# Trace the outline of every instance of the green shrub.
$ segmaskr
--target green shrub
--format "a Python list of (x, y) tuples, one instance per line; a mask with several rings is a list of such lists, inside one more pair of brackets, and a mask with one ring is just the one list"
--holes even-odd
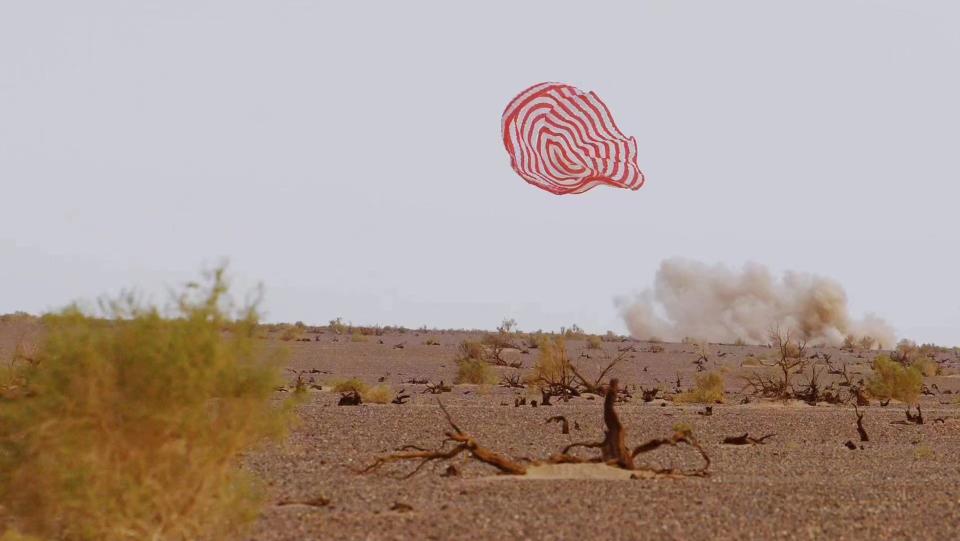
[(458, 359), (471, 359), (480, 360), (484, 359), (485, 353), (483, 345), (477, 341), (463, 340), (458, 347)]
[(539, 388), (567, 388), (573, 384), (575, 376), (566, 349), (565, 339), (561, 336), (554, 339), (544, 337), (539, 346), (539, 355), (531, 373), (526, 377), (525, 381)]
[(590, 335), (587, 339), (587, 349), (602, 349), (602, 338), (597, 335)]
[(342, 334), (346, 332), (347, 326), (343, 322), (342, 318), (338, 317), (336, 319), (330, 320), (328, 326), (331, 332), (338, 334)]
[(752, 367), (763, 366), (763, 360), (753, 356), (754, 355), (749, 355), (741, 362), (742, 366), (747, 366)]
[(722, 403), (724, 400), (724, 394), (725, 384), (722, 375), (716, 372), (707, 372), (696, 376), (695, 381), (695, 385), (692, 390), (682, 393), (676, 396), (675, 401), (683, 403)]
[(351, 342), (367, 342), (367, 336), (363, 334), (360, 330), (354, 330), (351, 336)]
[(482, 360), (474, 358), (462, 358), (457, 360), (457, 373), (454, 382), (458, 384), (494, 384), (498, 381), (496, 372), (489, 364)]
[(866, 389), (873, 397), (880, 400), (895, 399), (910, 405), (916, 403), (921, 391), (923, 376), (920, 369), (912, 366), (906, 367), (892, 360), (887, 355), (881, 355), (874, 360), (873, 367), (874, 373), (868, 379), (866, 383)]
[(208, 287), (192, 286), (178, 299), (177, 312), (168, 318), (155, 307), (139, 305), (131, 295), (108, 305), (108, 319), (97, 319), (74, 307), (44, 317), (45, 335), (37, 350), (37, 359), (23, 375), (30, 391), (16, 399), (0, 401), (0, 521), (19, 533), (58, 539), (184, 539), (230, 537), (258, 514), (259, 498), (253, 479), (236, 467), (237, 454), (268, 437), (280, 436), (289, 422), (291, 401), (279, 410), (268, 403), (280, 381), (276, 363), (256, 350), (257, 315), (253, 308), (242, 310), (237, 317), (229, 314), (222, 269), (211, 275)]
[(586, 333), (576, 324), (572, 324), (570, 328), (561, 327), (560, 334), (565, 338), (569, 340), (582, 340), (586, 339)]
[(916, 368), (926, 377), (933, 377), (942, 374), (942, 367), (936, 361), (925, 356), (920, 356), (911, 361), (911, 366)]
[(302, 327), (298, 326), (284, 325), (280, 336), (280, 340), (284, 341), (288, 341), (297, 340), (302, 337), (304, 330)]
[(381, 384), (369, 388), (361, 393), (362, 400), (367, 403), (385, 404), (390, 402), (394, 396), (391, 387), (385, 384)]
[(368, 390), (368, 385), (356, 377), (345, 380), (334, 380), (329, 383), (334, 392), (344, 393), (354, 391), (362, 395)]

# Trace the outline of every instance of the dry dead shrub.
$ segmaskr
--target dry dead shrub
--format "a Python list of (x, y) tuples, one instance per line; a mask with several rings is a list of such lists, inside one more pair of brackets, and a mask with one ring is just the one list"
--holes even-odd
[(12, 531), (49, 539), (186, 539), (235, 537), (242, 525), (258, 516), (259, 498), (254, 480), (236, 466), (238, 454), (268, 437), (280, 436), (288, 423), (291, 401), (278, 409), (269, 402), (281, 381), (275, 360), (264, 356), (256, 349), (257, 315), (253, 308), (235, 311), (228, 306), (223, 270), (217, 270), (205, 286), (189, 286), (171, 315), (138, 303), (132, 295), (106, 305), (108, 318), (93, 317), (74, 307), (44, 317), (46, 333), (36, 352), (36, 360), (23, 375), (30, 391), (16, 399), (0, 401), (0, 522)]
[(509, 363), (503, 357), (505, 350), (516, 348), (511, 339), (511, 335), (502, 331), (495, 334), (487, 334), (482, 338), (481, 354), (481, 358), (492, 364), (500, 366), (505, 366)]
[[(622, 424), (614, 406), (620, 394), (617, 378), (612, 378), (605, 391), (603, 405), (604, 439), (600, 441), (575, 442), (568, 445), (559, 453), (542, 460), (526, 460), (519, 462), (506, 455), (481, 446), (476, 439), (458, 426), (442, 403), (437, 402), (450, 427), (445, 433), (445, 438), (438, 448), (426, 449), (413, 445), (403, 446), (398, 452), (380, 457), (368, 466), (357, 472), (362, 473), (372, 472), (387, 464), (405, 461), (418, 461), (417, 466), (402, 478), (410, 478), (426, 466), (437, 461), (451, 460), (462, 454), (477, 461), (497, 468), (504, 475), (525, 475), (529, 467), (541, 465), (598, 463), (635, 472), (639, 475), (679, 477), (703, 477), (709, 475), (710, 458), (694, 436), (691, 427), (682, 423), (674, 426), (674, 432), (670, 437), (656, 438), (630, 449), (626, 442), (626, 430)], [(703, 465), (698, 468), (686, 470), (671, 468), (654, 468), (636, 464), (635, 457), (665, 447), (677, 447), (682, 444), (695, 450), (703, 460)], [(585, 457), (574, 455), (569, 452), (577, 448), (600, 450), (599, 456)], [(564, 422), (565, 432), (569, 432), (568, 423)], [(561, 416), (551, 419), (565, 419)]]
[(875, 398), (882, 400), (895, 399), (909, 405), (916, 403), (921, 393), (923, 378), (921, 371), (915, 367), (906, 367), (892, 360), (887, 355), (881, 355), (874, 360), (873, 367), (874, 373), (868, 379), (866, 383), (866, 390)]
[(603, 341), (601, 337), (597, 335), (590, 335), (587, 339), (587, 348), (596, 350), (602, 348)]
[(769, 335), (771, 347), (775, 348), (778, 355), (776, 360), (769, 362), (761, 360), (762, 366), (778, 368), (780, 372), (778, 380), (755, 373), (745, 377), (746, 384), (753, 389), (754, 393), (765, 397), (788, 398), (792, 391), (791, 379), (795, 374), (803, 372), (808, 363), (804, 355), (807, 344), (806, 339), (794, 338), (791, 329), (783, 329), (778, 325), (769, 330)]
[(721, 403), (724, 401), (724, 397), (725, 383), (722, 375), (717, 372), (709, 372), (696, 375), (694, 388), (689, 391), (680, 394), (675, 397), (675, 402), (688, 403), (702, 403), (706, 404)]

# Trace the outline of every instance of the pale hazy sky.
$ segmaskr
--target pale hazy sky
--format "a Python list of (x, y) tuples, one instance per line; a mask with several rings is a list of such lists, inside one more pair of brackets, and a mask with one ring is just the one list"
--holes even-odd
[[(551, 2), (85, 1), (0, 0), (0, 311), (41, 311), (129, 286), (160, 292), (227, 256), (239, 283), (264, 282), (268, 320), (323, 322), (338, 315), (358, 323), (490, 328), (510, 315), (526, 330), (577, 323), (589, 330), (625, 330), (611, 299), (648, 287), (661, 260), (674, 255), (738, 266), (747, 261), (828, 276), (845, 285), (854, 316), (873, 311), (891, 321), (901, 336), (960, 345), (960, 164), (960, 6), (952, 1), (851, 1)], [(557, 197), (529, 186), (513, 173), (500, 138), (500, 114), (510, 98), (530, 84), (560, 80), (600, 94), (624, 132), (636, 137), (647, 185), (637, 192), (600, 188), (579, 196)]]

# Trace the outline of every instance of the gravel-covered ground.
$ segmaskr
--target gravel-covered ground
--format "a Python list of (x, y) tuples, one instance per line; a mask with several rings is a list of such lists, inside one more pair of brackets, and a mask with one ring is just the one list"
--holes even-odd
[[(936, 382), (939, 393), (923, 397), (924, 425), (906, 424), (901, 405), (861, 407), (870, 441), (859, 443), (855, 414), (849, 406), (758, 401), (742, 404), (742, 375), (759, 368), (740, 366), (748, 354), (771, 357), (773, 351), (764, 347), (711, 346), (709, 368), (725, 372), (728, 395), (709, 417), (697, 414), (704, 406), (657, 400), (646, 404), (637, 396), (617, 408), (632, 445), (671, 434), (675, 423), (688, 423), (712, 459), (709, 477), (623, 480), (573, 479), (527, 479), (498, 475), (493, 468), (460, 457), (451, 461), (462, 471), (460, 476), (443, 476), (447, 463), (428, 466), (407, 480), (397, 478), (415, 468), (415, 463), (392, 464), (367, 475), (355, 470), (403, 445), (437, 446), (448, 426), (435, 400), (440, 397), (459, 426), (486, 447), (516, 458), (541, 458), (557, 452), (570, 442), (602, 439), (602, 400), (580, 398), (546, 407), (514, 406), (515, 397), (540, 398), (521, 389), (456, 385), (449, 394), (421, 394), (425, 386), (403, 383), (414, 376), (450, 383), (456, 371), (456, 346), (468, 334), (409, 332), (356, 341), (327, 333), (310, 342), (289, 342), (291, 369), (306, 370), (325, 390), (312, 392), (300, 411), (302, 421), (286, 442), (246, 456), (243, 463), (268, 485), (268, 506), (249, 532), (248, 539), (562, 539), (589, 538), (642, 539), (956, 539), (960, 531), (960, 407), (955, 405), (960, 379), (951, 376), (927, 378), (928, 387)], [(650, 353), (648, 343), (604, 343), (607, 356), (628, 345), (638, 349), (613, 373), (629, 386), (672, 388), (679, 372), (683, 388), (692, 384), (695, 373), (693, 346), (663, 343), (664, 352)], [(395, 390), (404, 389), (414, 397), (407, 404), (336, 406), (339, 395), (325, 389), (330, 379), (356, 376), (373, 385), (381, 378)], [(698, 455), (683, 447), (662, 449), (639, 457), (642, 463), (658, 467), (697, 467)], [(808, 351), (831, 353), (834, 365), (846, 364), (852, 380), (868, 372), (873, 353), (852, 353), (827, 348)], [(587, 349), (584, 341), (568, 342), (573, 361), (588, 371), (600, 363), (601, 351)], [(776, 433), (764, 446), (733, 446), (720, 444), (724, 437), (748, 433), (755, 436)], [(563, 436), (557, 424), (544, 422), (553, 415), (563, 415), (581, 428)], [(523, 360), (525, 372), (535, 362), (537, 350), (514, 352), (509, 360)], [(944, 359), (949, 370), (957, 368), (957, 359)], [(423, 345), (427, 338), (439, 339), (440, 346)], [(847, 439), (864, 448), (847, 449)]]

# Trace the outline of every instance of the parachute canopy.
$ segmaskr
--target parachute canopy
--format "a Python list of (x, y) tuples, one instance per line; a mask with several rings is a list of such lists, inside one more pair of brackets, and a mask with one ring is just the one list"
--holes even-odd
[(598, 185), (605, 185), (636, 190), (644, 184), (644, 176), (637, 164), (637, 149), (636, 140), (623, 134), (617, 126), (608, 108), (593, 92), (583, 92), (573, 86), (560, 83), (547, 82), (532, 86), (515, 97), (508, 105), (502, 115), (502, 135), (513, 169), (528, 183), (557, 195), (582, 193)]

